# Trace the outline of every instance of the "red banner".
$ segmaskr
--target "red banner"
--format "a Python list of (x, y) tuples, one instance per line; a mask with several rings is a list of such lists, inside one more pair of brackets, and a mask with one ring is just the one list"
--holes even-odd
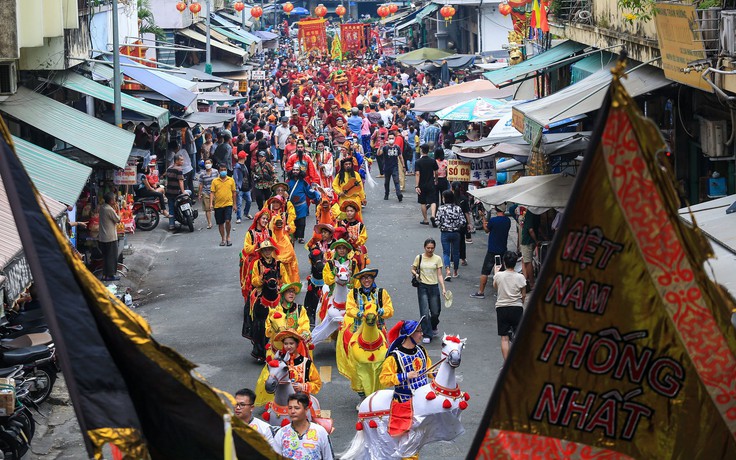
[(366, 49), (366, 42), (364, 34), (365, 24), (359, 23), (357, 24), (341, 24), (341, 40), (343, 53), (348, 52), (357, 52)]
[(308, 53), (327, 53), (328, 49), (326, 37), (325, 19), (307, 19), (298, 22), (297, 24), (299, 27), (298, 37), (302, 50)]

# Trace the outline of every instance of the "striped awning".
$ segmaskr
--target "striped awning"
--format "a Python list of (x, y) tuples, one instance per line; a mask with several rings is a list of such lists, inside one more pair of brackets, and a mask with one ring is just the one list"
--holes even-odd
[(106, 162), (120, 168), (125, 167), (135, 138), (134, 134), (98, 119), (76, 109), (24, 87), (19, 87), (17, 93), (11, 96), (0, 104), (0, 111), (5, 113)]
[[(82, 76), (74, 72), (68, 71), (56, 75), (51, 81), (56, 84), (71, 90), (85, 94), (112, 104), (114, 101), (114, 89)], [(165, 127), (169, 121), (169, 110), (146, 102), (124, 93), (121, 93), (121, 107), (155, 119), (161, 128)]]

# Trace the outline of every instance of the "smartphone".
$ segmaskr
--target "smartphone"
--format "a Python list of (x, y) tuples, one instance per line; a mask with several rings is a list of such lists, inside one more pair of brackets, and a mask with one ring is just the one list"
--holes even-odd
[(500, 255), (495, 255), (495, 264), (496, 266), (500, 266), (501, 264), (501, 259)]

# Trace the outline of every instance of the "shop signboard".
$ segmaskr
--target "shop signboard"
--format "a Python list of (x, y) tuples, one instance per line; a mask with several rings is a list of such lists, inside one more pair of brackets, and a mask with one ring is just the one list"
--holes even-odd
[(266, 72), (262, 70), (258, 71), (251, 71), (251, 80), (265, 80), (266, 78)]
[(116, 185), (136, 185), (137, 181), (137, 177), (136, 158), (129, 158), (126, 167), (121, 169), (114, 170), (113, 183)]
[(463, 182), (469, 182), (471, 174), (471, 166), (469, 162), (456, 159), (448, 159), (447, 178), (450, 183), (456, 181)]
[(694, 71), (686, 73), (682, 70), (687, 68), (689, 63), (706, 59), (705, 46), (699, 24), (697, 20), (696, 5), (680, 3), (656, 3), (655, 12), (656, 10), (655, 21), (663, 68), (666, 78), (708, 92), (713, 92), (711, 86), (702, 79), (702, 72)]

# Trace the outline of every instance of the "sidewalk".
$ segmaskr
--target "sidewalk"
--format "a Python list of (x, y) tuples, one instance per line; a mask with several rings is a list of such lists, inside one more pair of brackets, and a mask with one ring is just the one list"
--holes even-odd
[[(50, 397), (40, 408), (44, 416), (34, 412), (34, 418), (37, 424), (36, 432), (31, 443), (31, 450), (25, 458), (34, 460), (77, 459), (87, 458), (87, 454), (65, 381), (60, 373)], [(162, 220), (158, 227), (150, 232), (139, 231), (127, 237), (127, 242), (133, 249), (132, 254), (125, 256), (124, 261), (129, 270), (126, 277), (117, 282), (108, 284), (117, 284), (119, 294), (130, 288), (134, 305), (138, 306), (146, 302), (155, 295), (142, 281), (148, 273), (161, 250), (162, 242), (172, 234), (166, 230), (168, 224)], [(104, 458), (112, 458), (107, 453)]]

